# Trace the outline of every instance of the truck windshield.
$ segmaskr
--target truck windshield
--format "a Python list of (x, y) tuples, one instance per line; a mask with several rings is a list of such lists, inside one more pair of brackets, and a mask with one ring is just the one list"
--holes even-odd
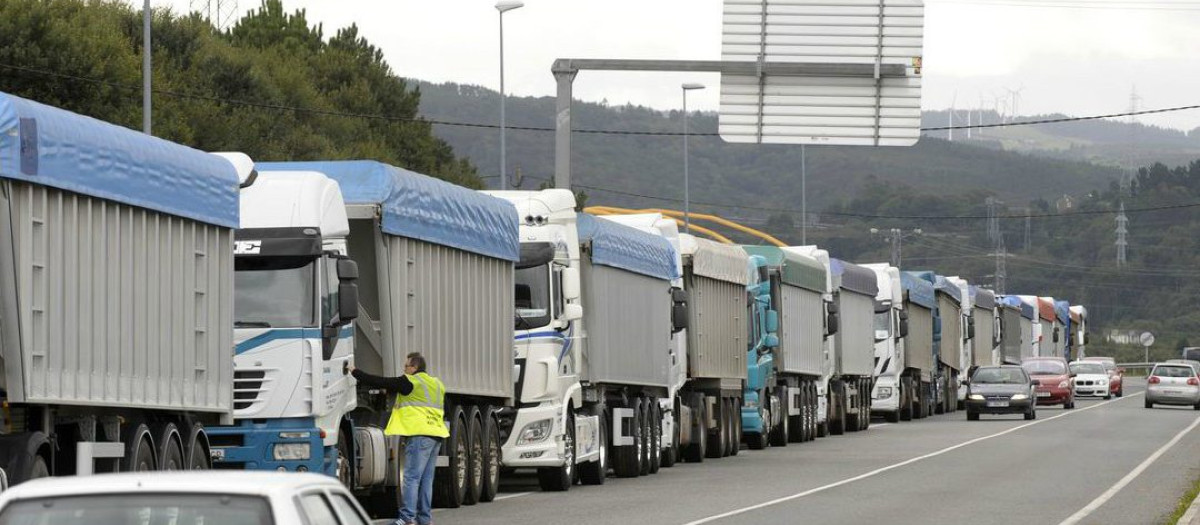
[(235, 326), (241, 328), (312, 327), (317, 325), (317, 305), (315, 289), (315, 275), (316, 259), (311, 257), (240, 257), (235, 259), (235, 303), (234, 308)]
[(891, 328), (891, 313), (889, 309), (888, 311), (874, 313), (874, 326), (875, 338), (876, 342), (885, 340), (890, 336)]
[(253, 496), (209, 494), (162, 493), (158, 494), (109, 494), (85, 496), (53, 497), (18, 500), (9, 504), (0, 515), (0, 525), (131, 525), (154, 524), (197, 525), (271, 525), (273, 520), (268, 502), (264, 498)]
[(551, 318), (550, 295), (550, 274), (548, 265), (541, 265), (533, 267), (515, 270), (515, 329), (530, 329), (549, 325)]

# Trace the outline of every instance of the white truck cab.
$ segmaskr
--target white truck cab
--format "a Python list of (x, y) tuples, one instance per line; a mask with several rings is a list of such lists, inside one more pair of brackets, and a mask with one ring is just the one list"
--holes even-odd
[(874, 323), (875, 357), (875, 379), (872, 389), (871, 413), (881, 413), (890, 423), (899, 421), (902, 399), (908, 399), (911, 394), (907, 392), (902, 392), (900, 376), (905, 367), (905, 345), (902, 330), (904, 311), (904, 297), (899, 269), (886, 263), (861, 265), (875, 272), (878, 285), (876, 299)]

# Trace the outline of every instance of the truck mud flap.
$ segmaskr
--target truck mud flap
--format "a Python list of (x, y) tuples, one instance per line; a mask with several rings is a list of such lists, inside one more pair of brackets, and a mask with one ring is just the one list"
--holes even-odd
[(599, 427), (600, 419), (597, 415), (585, 416), (580, 414), (575, 414), (576, 438), (576, 463), (591, 462), (599, 459), (600, 451)]
[(629, 446), (633, 446), (635, 442), (632, 432), (625, 429), (632, 427), (635, 415), (634, 410), (629, 408), (612, 408), (612, 429), (611, 444), (618, 447)]

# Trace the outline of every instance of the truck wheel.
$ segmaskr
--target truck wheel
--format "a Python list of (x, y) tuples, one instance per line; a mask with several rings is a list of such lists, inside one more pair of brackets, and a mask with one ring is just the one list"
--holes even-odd
[(149, 428), (144, 424), (139, 424), (127, 430), (124, 437), (125, 449), (125, 456), (122, 460), (122, 472), (143, 472), (157, 470), (155, 450)]
[(433, 494), (433, 505), (442, 508), (457, 508), (461, 506), (466, 493), (467, 461), (468, 452), (465, 416), (461, 408), (455, 408), (450, 419), (449, 437), (445, 439), (442, 446), (448, 458), (448, 467), (436, 469)]
[(698, 408), (698, 416), (699, 424), (693, 425), (694, 429), (692, 433), (692, 441), (684, 450), (684, 459), (689, 462), (698, 463), (704, 461), (708, 438), (708, 433), (704, 423), (708, 418), (708, 410), (707, 403), (702, 402)]
[(797, 443), (805, 441), (806, 427), (806, 423), (804, 415), (806, 411), (804, 391), (802, 386), (799, 391), (799, 400), (794, 400), (789, 392), (787, 396), (789, 403), (794, 402), (798, 403), (799, 414), (795, 415), (786, 415), (790, 414), (790, 410), (784, 412), (789, 421), (788, 426), (787, 441), (791, 443)]
[(354, 437), (345, 435), (344, 429), (339, 434), (337, 445), (337, 456), (335, 459), (335, 470), (337, 478), (347, 489), (353, 490), (353, 477), (349, 439)]
[(738, 455), (738, 452), (742, 452), (742, 400), (735, 398), (730, 398), (730, 418), (733, 424), (733, 433), (730, 437), (730, 455)]
[(613, 443), (612, 450), (614, 465), (614, 473), (619, 477), (628, 478), (637, 476), (640, 469), (639, 465), (641, 436), (640, 411), (640, 400), (634, 399), (632, 409), (633, 417), (627, 422), (622, 422), (624, 428), (628, 428), (633, 443), (625, 446), (618, 446)]
[(585, 485), (601, 485), (605, 483), (608, 466), (608, 460), (609, 430), (603, 407), (597, 409), (598, 417), (598, 460), (591, 462), (583, 463), (578, 466), (581, 483)]
[(482, 468), (482, 488), (479, 501), (484, 502), (493, 501), (497, 495), (500, 483), (500, 465), (502, 457), (502, 445), (500, 441), (499, 428), (492, 407), (485, 407), (483, 414), (483, 443), (481, 460)]
[(675, 410), (672, 415), (673, 420), (672, 435), (666, 437), (670, 440), (669, 447), (662, 452), (662, 467), (667, 468), (672, 468), (680, 458), (680, 441), (679, 437), (681, 431), (679, 417), (680, 410), (678, 400), (675, 406)]
[(912, 401), (911, 403), (912, 392), (911, 379), (906, 377), (901, 379), (900, 386), (898, 410), (898, 419), (901, 421), (912, 421)]
[(650, 407), (650, 416), (649, 420), (651, 441), (650, 454), (650, 473), (654, 474), (659, 471), (662, 463), (662, 414), (660, 406), (657, 399), (652, 399)]
[(642, 446), (640, 447), (639, 462), (639, 476), (645, 476), (650, 473), (650, 466), (652, 457), (653, 439), (650, 420), (651, 420), (651, 400), (647, 398), (642, 400), (642, 407), (640, 413), (642, 434)]
[(574, 480), (576, 451), (575, 444), (575, 425), (572, 411), (569, 407), (564, 431), (564, 446), (563, 465), (558, 467), (546, 467), (538, 468), (537, 472), (540, 486), (543, 491), (552, 492), (568, 491)]
[(786, 447), (788, 443), (788, 438), (790, 434), (790, 420), (788, 406), (788, 398), (785, 387), (779, 396), (772, 396), (773, 409), (780, 415), (779, 420), (779, 425), (775, 426), (769, 434), (770, 442), (770, 446), (782, 447)]
[(870, 379), (861, 379), (859, 391), (860, 405), (859, 415), (861, 423), (860, 430), (864, 431), (869, 429), (871, 422), (871, 405), (872, 401), (871, 390), (872, 387)]
[(181, 440), (177, 426), (172, 422), (156, 424), (153, 435), (158, 438), (154, 441), (158, 444), (157, 455), (159, 470), (166, 471), (176, 471), (184, 469), (184, 455)]
[(484, 469), (483, 460), (483, 429), (480, 412), (477, 407), (472, 406), (468, 411), (467, 420), (467, 434), (468, 446), (466, 488), (463, 505), (473, 505), (479, 502), (483, 486)]
[[(726, 411), (720, 399), (713, 405), (716, 411), (713, 417), (716, 423), (715, 429), (707, 430), (707, 417), (703, 424), (706, 429), (706, 433), (710, 432), (705, 453), (705, 457), (710, 458), (719, 458), (723, 456), (727, 446), (726, 422), (725, 415)], [(706, 398), (703, 403), (708, 406), (708, 401)]]
[(967, 410), (966, 419), (969, 421), (978, 421), (980, 414), (976, 412), (969, 409)]
[(185, 453), (185, 463), (187, 470), (207, 470), (211, 469), (211, 455), (210, 455), (207, 435), (201, 423), (197, 422), (192, 425), (186, 442)]
[(843, 435), (846, 430), (847, 416), (844, 398), (840, 393), (836, 393), (830, 396), (831, 414), (828, 423), (830, 435)]

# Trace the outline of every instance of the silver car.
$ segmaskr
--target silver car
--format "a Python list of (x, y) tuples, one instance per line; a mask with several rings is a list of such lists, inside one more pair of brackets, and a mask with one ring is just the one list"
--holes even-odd
[(1196, 410), (1200, 410), (1200, 378), (1197, 374), (1196, 368), (1187, 364), (1177, 364), (1159, 363), (1153, 369), (1149, 377), (1145, 397), (1145, 408), (1152, 408), (1154, 404), (1181, 405), (1192, 405)]

